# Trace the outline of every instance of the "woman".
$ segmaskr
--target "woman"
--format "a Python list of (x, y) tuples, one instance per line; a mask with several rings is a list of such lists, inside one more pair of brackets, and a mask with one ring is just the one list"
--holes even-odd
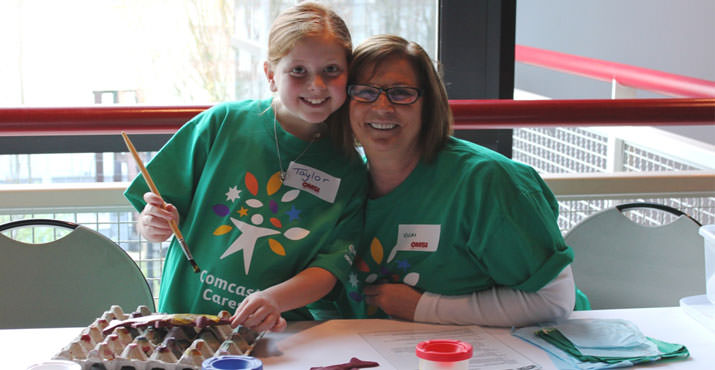
[(483, 147), (450, 136), (452, 119), (444, 86), (429, 57), (419, 45), (389, 34), (371, 37), (355, 49), (348, 84), (350, 129), (340, 133), (346, 151), (352, 151), (355, 140), (364, 148), (371, 179), (369, 199), (366, 208), (366, 222), (359, 253), (338, 304), (341, 314), (351, 317), (378, 317), (387, 315), (399, 319), (438, 323), (519, 326), (567, 317), (574, 310), (576, 291), (570, 266), (574, 253), (564, 242), (557, 224), (558, 205), (553, 195), (535, 170)]

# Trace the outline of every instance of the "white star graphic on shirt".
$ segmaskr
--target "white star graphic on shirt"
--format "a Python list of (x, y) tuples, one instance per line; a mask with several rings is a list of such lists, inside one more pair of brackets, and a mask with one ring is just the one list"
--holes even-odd
[(349, 275), (349, 282), (352, 287), (356, 288), (358, 285), (358, 279), (356, 274), (352, 273), (350, 274)]
[(227, 197), (227, 201), (234, 201), (240, 197), (240, 194), (241, 190), (239, 190), (238, 191), (237, 186), (234, 186), (228, 189), (230, 190), (226, 193), (225, 194)]
[(246, 274), (248, 274), (253, 253), (257, 240), (265, 236), (280, 234), (280, 231), (251, 225), (247, 223), (231, 217), (230, 219), (232, 222), (242, 233), (225, 251), (221, 256), (220, 259), (225, 258), (239, 251), (243, 250), (244, 264), (244, 270)]

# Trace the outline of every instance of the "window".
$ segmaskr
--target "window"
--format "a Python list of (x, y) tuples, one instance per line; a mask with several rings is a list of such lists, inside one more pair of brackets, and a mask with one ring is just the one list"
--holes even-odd
[[(296, 0), (121, 0), (21, 0), (1, 3), (0, 8), (4, 24), (4, 41), (0, 73), (0, 106), (76, 106), (96, 104), (148, 104), (155, 105), (208, 104), (229, 100), (267, 97), (269, 93), (265, 80), (262, 65), (266, 57), (267, 35), (271, 22), (280, 11), (294, 4)], [(331, 0), (323, 1), (343, 17), (351, 30), (355, 46), (370, 35), (381, 33), (396, 33), (421, 44), (432, 56), (436, 58), (437, 0)]]

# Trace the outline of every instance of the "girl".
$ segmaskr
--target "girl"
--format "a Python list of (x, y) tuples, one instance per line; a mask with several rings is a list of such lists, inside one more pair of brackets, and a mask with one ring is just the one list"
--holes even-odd
[(269, 35), (268, 56), (263, 68), (274, 97), (266, 100), (250, 100), (220, 104), (198, 115), (182, 127), (146, 166), (168, 205), (164, 208), (160, 198), (149, 191), (144, 179), (138, 176), (124, 194), (140, 212), (138, 230), (148, 241), (159, 242), (172, 236), (169, 219), (177, 222), (200, 269), (195, 274), (175, 238), (167, 254), (162, 276), (158, 311), (172, 313), (216, 313), (221, 310), (236, 311), (231, 321), (234, 326), (241, 324), (259, 330), (283, 330), (287, 320), (313, 319), (306, 306), (327, 294), (348, 271), (355, 253), (353, 246), (362, 227), (362, 203), (367, 182), (363, 164), (343, 156), (326, 138), (326, 122), (346, 99), (347, 70), (352, 47), (349, 31), (341, 18), (326, 7), (312, 3), (302, 3), (285, 11), (274, 21)]

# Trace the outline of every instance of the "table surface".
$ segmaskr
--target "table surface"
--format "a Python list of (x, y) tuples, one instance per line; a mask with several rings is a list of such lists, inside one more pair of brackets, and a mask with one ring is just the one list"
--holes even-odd
[[(390, 320), (333, 320), (324, 322), (292, 322), (285, 332), (267, 334), (252, 353), (264, 362), (264, 369), (307, 369), (313, 366), (323, 366), (347, 362), (352, 357), (380, 363), (379, 369), (395, 369), (416, 368), (417, 360), (413, 352), (401, 354), (403, 361), (393, 356), (384, 348), (392, 345), (389, 341), (400, 339), (407, 331), (416, 338), (422, 333), (455, 330), (453, 326), (431, 325)], [(636, 324), (645, 335), (664, 341), (686, 345), (691, 355), (689, 359), (639, 365), (638, 368), (708, 369), (715, 363), (715, 333), (687, 314), (679, 307), (581, 311), (574, 312), (571, 318), (615, 318), (628, 320)], [(77, 335), (83, 328), (54, 328), (50, 329), (10, 329), (0, 330), (0, 356), (3, 360), (2, 369), (24, 369), (31, 364), (48, 360)], [(475, 352), (485, 347), (499, 346), (532, 363), (538, 364), (544, 369), (556, 369), (547, 354), (538, 348), (511, 335), (509, 329), (499, 328), (459, 327), (480, 333), (484, 342), (475, 345)], [(419, 338), (423, 340), (435, 338)]]

